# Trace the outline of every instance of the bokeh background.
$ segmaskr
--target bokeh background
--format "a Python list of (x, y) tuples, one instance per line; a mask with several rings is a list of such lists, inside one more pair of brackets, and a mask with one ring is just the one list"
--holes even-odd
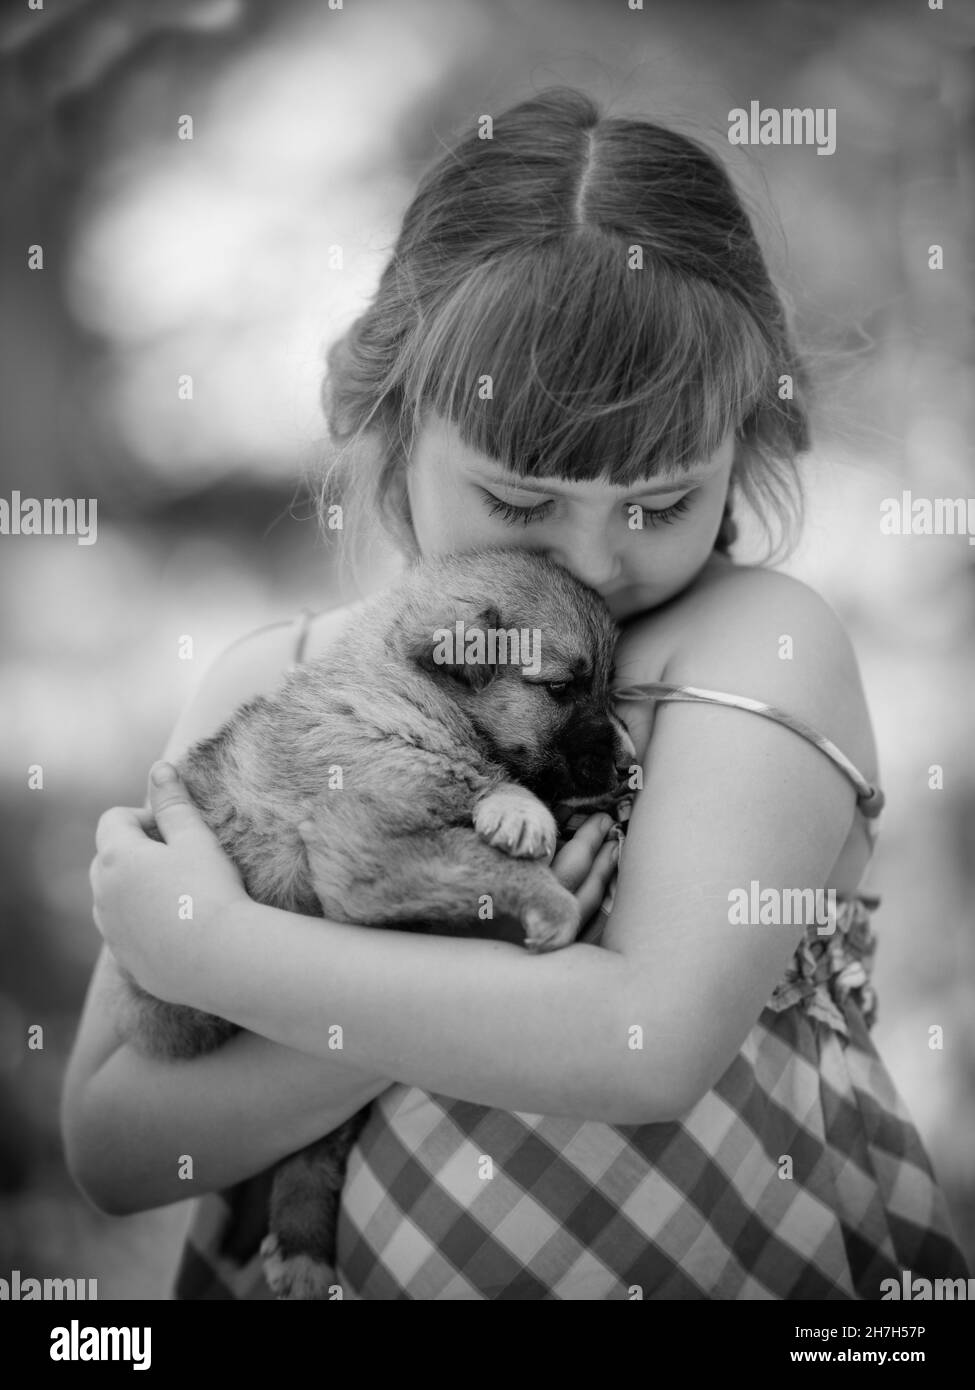
[[(970, 1260), (975, 1260), (975, 744), (972, 717), (975, 552), (962, 536), (881, 536), (880, 500), (895, 495), (966, 497), (973, 492), (971, 274), (975, 100), (973, 10), (915, 0), (710, 1), (510, 0), (277, 0), (50, 0), (36, 13), (19, 1), (0, 7), (3, 221), (0, 249), (3, 450), (0, 495), (98, 498), (97, 544), (80, 547), (72, 537), (0, 537), (2, 783), (0, 1051), (0, 1272), (98, 1279), (100, 1297), (164, 1298), (187, 1214), (185, 1205), (117, 1220), (95, 1213), (71, 1187), (61, 1155), (57, 1116), (62, 1073), (97, 948), (87, 877), (97, 817), (108, 805), (141, 803), (147, 769), (209, 663), (229, 642), (260, 625), (342, 597), (334, 552), (319, 538), (304, 483), (323, 459), (324, 431), (318, 400), (324, 350), (370, 297), (420, 170), (459, 127), (555, 81), (580, 84), (616, 111), (639, 110), (707, 140), (727, 158), (749, 201), (804, 336), (839, 362), (807, 473), (808, 517), (803, 542), (784, 567), (819, 588), (850, 626), (876, 725), (889, 804), (871, 881), (881, 892), (877, 1041), (928, 1145)], [(727, 112), (756, 98), (764, 105), (836, 107), (838, 149), (727, 147)], [(27, 765), (43, 764), (44, 790), (27, 789)], [(43, 1024), (44, 1050), (27, 1050), (27, 1029)], [(27, 269), (27, 247), (43, 245), (43, 270)], [(193, 375), (194, 400), (178, 399), (177, 378)], [(944, 269), (929, 270), (928, 246), (944, 246)], [(930, 1025), (944, 1027), (944, 1050), (928, 1049)], [(177, 138), (184, 114), (193, 116), (193, 141)], [(929, 787), (931, 765), (944, 767), (944, 789)], [(178, 658), (182, 635), (193, 636), (193, 660)]]

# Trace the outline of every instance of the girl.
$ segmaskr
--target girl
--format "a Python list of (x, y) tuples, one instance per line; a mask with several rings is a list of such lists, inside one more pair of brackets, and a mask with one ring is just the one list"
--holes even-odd
[[(644, 120), (604, 118), (585, 94), (555, 88), (498, 116), (491, 139), (464, 138), (423, 177), (372, 305), (330, 354), (326, 409), (332, 434), (355, 469), (352, 507), (371, 503), (409, 556), (506, 543), (545, 551), (598, 591), (623, 626), (616, 666), (646, 790), (635, 797), (619, 879), (609, 817), (588, 817), (553, 863), (592, 921), (577, 945), (534, 960), (509, 942), (419, 937), (301, 917), (254, 904), (176, 781), (152, 786), (150, 806), (167, 843), (145, 836), (149, 810), (115, 808), (101, 819), (92, 871), (96, 921), (107, 942), (92, 982), (66, 1084), (63, 1117), (69, 1162), (78, 1183), (105, 1211), (128, 1212), (184, 1198), (180, 1156), (191, 1155), (199, 1201), (176, 1287), (178, 1298), (269, 1297), (256, 1249), (266, 1229), (267, 1168), (375, 1101), (347, 1168), (336, 1270), (345, 1296), (364, 1298), (879, 1298), (884, 1277), (966, 1275), (924, 1147), (871, 1041), (871, 897), (860, 891), (880, 802), (874, 741), (853, 653), (835, 614), (802, 583), (728, 558), (738, 497), (787, 526), (795, 512), (797, 457), (808, 447), (806, 377), (746, 214), (721, 166), (698, 144)], [(343, 612), (254, 633), (220, 659), (168, 743), (167, 759), (214, 730), (245, 699), (276, 684), (289, 662), (324, 656)], [(114, 956), (154, 993), (226, 1016), (246, 1030), (216, 1054), (186, 1063), (149, 1062), (131, 1050), (114, 1019)], [(836, 893), (829, 917), (735, 913), (735, 901), (798, 901), (796, 891)], [(182, 921), (175, 904), (189, 892), (195, 918)], [(781, 634), (793, 637), (794, 660), (779, 660)], [(343, 1050), (331, 1050), (332, 1024), (343, 1026)]]

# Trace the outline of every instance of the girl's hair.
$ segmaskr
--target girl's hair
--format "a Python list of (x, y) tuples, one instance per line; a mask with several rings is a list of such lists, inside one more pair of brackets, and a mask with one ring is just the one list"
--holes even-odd
[(759, 515), (771, 539), (770, 516), (780, 524), (779, 541), (791, 541), (802, 510), (796, 456), (809, 447), (806, 372), (746, 212), (724, 168), (700, 143), (644, 119), (606, 117), (584, 92), (557, 86), (516, 105), (461, 139), (423, 174), (373, 301), (328, 352), (323, 404), (335, 453), (319, 500), (342, 499), (345, 526), (357, 531), (360, 514), (379, 519), (407, 554), (416, 554), (405, 485), (407, 460), (428, 409), (453, 421), (463, 441), (522, 475), (630, 484), (707, 458), (731, 429), (738, 440), (719, 548), (733, 541), (732, 499), (736, 489)]

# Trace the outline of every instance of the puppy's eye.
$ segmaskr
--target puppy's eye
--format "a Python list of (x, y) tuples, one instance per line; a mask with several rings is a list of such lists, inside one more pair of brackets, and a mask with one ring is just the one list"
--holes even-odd
[(545, 688), (549, 694), (556, 698), (563, 696), (570, 688), (572, 682), (564, 681), (558, 682), (545, 682)]

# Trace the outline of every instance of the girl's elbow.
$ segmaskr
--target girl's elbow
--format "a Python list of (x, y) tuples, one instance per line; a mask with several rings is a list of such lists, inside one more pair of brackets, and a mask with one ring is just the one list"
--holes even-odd
[(102, 1215), (117, 1216), (130, 1214), (129, 1210), (120, 1200), (117, 1188), (106, 1183), (103, 1167), (92, 1162), (86, 1149), (77, 1143), (66, 1141), (64, 1147), (67, 1172), (75, 1187), (90, 1207)]
[(66, 1170), (75, 1188), (89, 1206), (101, 1214), (114, 1216), (125, 1214), (118, 1209), (112, 1193), (105, 1187), (102, 1174), (96, 1165), (91, 1164), (87, 1150), (76, 1138), (63, 1133), (63, 1147)]
[(613, 1095), (612, 1105), (613, 1115), (606, 1117), (609, 1123), (630, 1126), (670, 1123), (681, 1121), (712, 1088), (725, 1067), (721, 1066), (718, 1073), (711, 1067), (682, 1064), (674, 1066), (653, 1062), (645, 1051), (636, 1051), (630, 1058), (636, 1065), (625, 1069), (630, 1074), (621, 1076), (617, 1065), (612, 1085), (606, 1089)]
[(67, 1170), (77, 1189), (90, 1207), (103, 1216), (126, 1217), (148, 1210), (161, 1203), (151, 1201), (148, 1194), (132, 1189), (126, 1174), (99, 1154), (79, 1154), (67, 1155)]
[(674, 1085), (647, 1065), (644, 1054), (638, 1054), (629, 1060), (637, 1064), (620, 1068), (618, 1057), (611, 1059), (602, 1075), (593, 1077), (585, 1093), (578, 1096), (576, 1108), (585, 1118), (612, 1125), (634, 1127), (675, 1121), (691, 1109), (697, 1098), (686, 1094), (682, 1086)]
[(628, 1088), (619, 1096), (614, 1108), (616, 1113), (609, 1122), (613, 1124), (636, 1127), (655, 1124), (679, 1122), (694, 1107), (705, 1092), (697, 1094), (695, 1090), (686, 1090), (682, 1087), (663, 1088), (658, 1081), (656, 1085), (644, 1081)]
[(93, 1175), (69, 1165), (69, 1173), (78, 1191), (92, 1209), (101, 1215), (113, 1217), (121, 1217), (134, 1214), (139, 1208), (125, 1201), (117, 1188), (107, 1188), (97, 1175)]
[[(637, 1034), (632, 1019), (640, 1016), (641, 1009), (630, 1000), (613, 1030), (615, 1056), (607, 1058), (607, 1073), (613, 1077), (607, 1086), (607, 1093), (612, 1094), (614, 1114), (608, 1123), (635, 1126), (671, 1123), (682, 1121), (715, 1086), (735, 1058), (716, 1051), (714, 1045), (703, 1044), (698, 1029), (693, 1027), (679, 1014), (666, 1015), (664, 1010), (651, 1026), (643, 1026)], [(617, 1039), (622, 1037), (626, 1039), (622, 1066)]]
[(131, 1215), (140, 1208), (133, 1203), (125, 1188), (124, 1175), (113, 1160), (113, 1143), (104, 1126), (95, 1122), (82, 1107), (63, 1109), (61, 1119), (62, 1146), (67, 1172), (76, 1188), (92, 1208), (101, 1214), (111, 1216)]

